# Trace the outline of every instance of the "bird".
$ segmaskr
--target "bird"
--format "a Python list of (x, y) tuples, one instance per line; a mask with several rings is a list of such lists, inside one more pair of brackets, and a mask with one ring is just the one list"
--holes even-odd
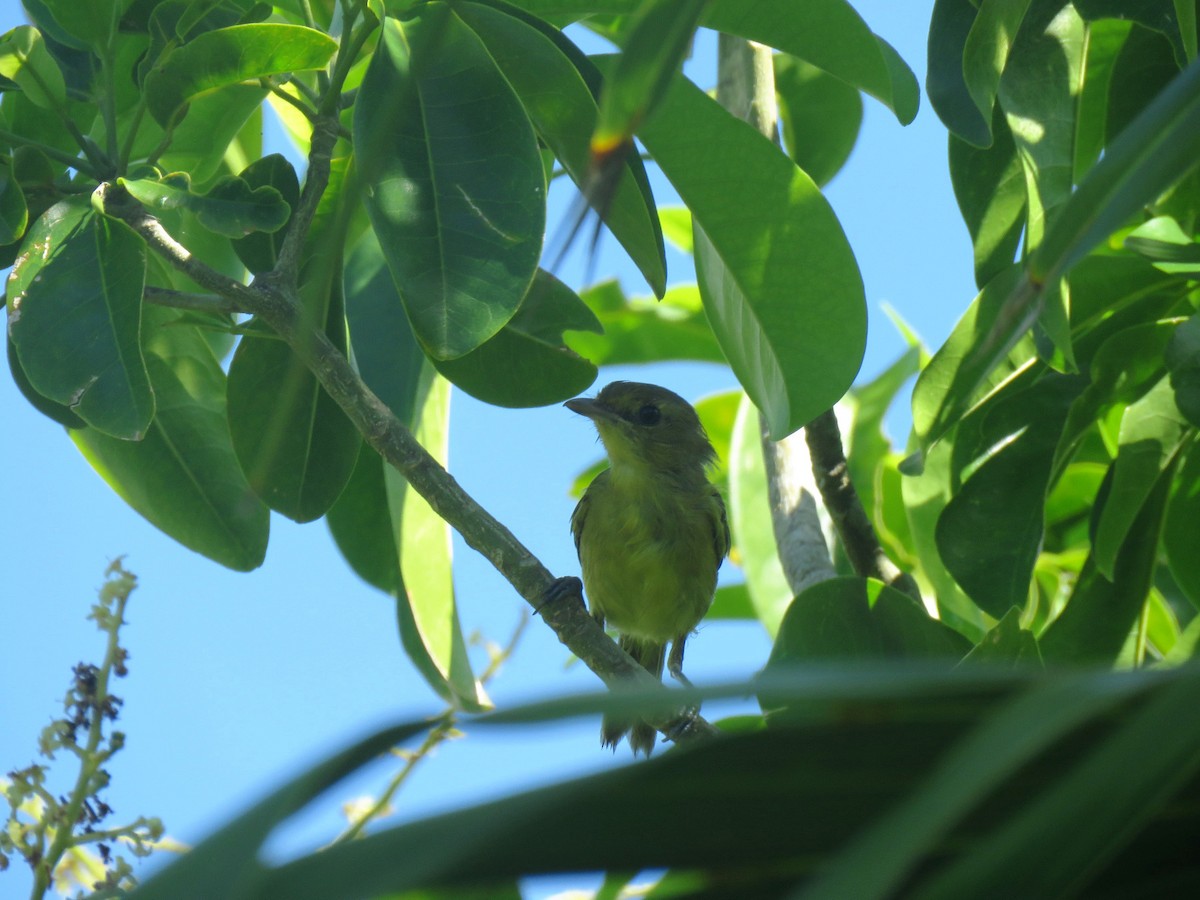
[[(594, 399), (578, 398), (565, 402), (566, 408), (593, 421), (610, 464), (592, 480), (575, 508), (570, 523), (592, 616), (618, 633), (620, 646), (655, 677), (661, 680), (668, 642), (672, 647), (666, 667), (675, 680), (691, 685), (682, 670), (685, 644), (710, 607), (715, 593), (719, 568), (732, 543), (725, 506), (718, 488), (709, 481), (705, 471), (716, 461), (716, 453), (694, 408), (678, 394), (657, 385), (618, 381), (605, 386)], [(606, 716), (602, 724), (601, 744), (615, 749), (626, 735), (633, 752), (649, 755), (656, 741), (656, 730), (644, 720)]]

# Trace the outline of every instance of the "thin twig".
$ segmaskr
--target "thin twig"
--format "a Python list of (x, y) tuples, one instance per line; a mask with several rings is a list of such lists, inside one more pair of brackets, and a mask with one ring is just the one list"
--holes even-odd
[(179, 291), (151, 286), (144, 288), (144, 301), (157, 305), (179, 309), (222, 314), (232, 314), (242, 311), (235, 303), (223, 296), (216, 294), (207, 294)]

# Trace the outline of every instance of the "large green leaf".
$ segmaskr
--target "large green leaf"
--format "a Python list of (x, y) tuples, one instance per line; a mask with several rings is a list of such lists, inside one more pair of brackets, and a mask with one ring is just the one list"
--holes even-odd
[(1181, 589), (1194, 606), (1200, 609), (1200, 529), (1195, 526), (1200, 520), (1200, 445), (1193, 443), (1183, 458), (1169, 501), (1163, 536), (1163, 544), (1172, 574)]
[(517, 310), (536, 272), (544, 228), (545, 179), (532, 127), (516, 95), (477, 35), (444, 3), (420, 6), (405, 22), (388, 19), (360, 90), (354, 118), (355, 146), (363, 182), (370, 186), (364, 199), (418, 339), (430, 354), (446, 360), (466, 354), (497, 333)]
[(1111, 580), (1099, 572), (1094, 551), (1090, 554), (1078, 578), (1065, 609), (1038, 639), (1042, 654), (1047, 663), (1081, 663), (1110, 664), (1116, 660), (1143, 608), (1152, 586), (1162, 532), (1167, 499), (1176, 466), (1173, 461), (1163, 473), (1138, 511), (1113, 562)]
[(906, 594), (876, 582), (856, 577), (840, 577), (815, 584), (795, 597), (784, 616), (765, 671), (770, 672), (776, 667), (830, 660), (929, 659), (960, 660), (971, 648), (971, 644), (955, 630), (931, 617), (918, 602)]
[(219, 234), (232, 238), (240, 238), (255, 232), (276, 232), (285, 224), (291, 209), (277, 189), (267, 186), (253, 187), (237, 176), (225, 176), (202, 193), (193, 192), (189, 175), (181, 171), (160, 178), (118, 179), (118, 183), (155, 215), (163, 210), (185, 208), (191, 211), (202, 225)]
[(963, 63), (966, 44), (978, 14), (978, 4), (969, 0), (935, 0), (929, 31), (926, 88), (933, 109), (952, 134), (961, 140), (980, 148), (989, 147), (993, 138), (989, 124), (991, 117), (982, 114), (968, 87)]
[[(1010, 54), (1018, 39), (1018, 32), (1032, 0), (1015, 0), (1015, 2), (986, 2), (981, 4), (962, 48), (962, 67), (964, 80), (968, 93), (978, 109), (985, 124), (992, 121), (995, 101)], [(1018, 67), (1027, 67), (1027, 60), (1020, 60)]]
[(1107, 147), (1104, 155), (1065, 204), (1030, 261), (1030, 276), (1037, 285), (1053, 283), (1136, 211), (1182, 177), (1200, 161), (1200, 60), (1195, 60), (1173, 80)]
[(993, 409), (990, 418), (1010, 420), (996, 435), (989, 434), (984, 443), (997, 448), (978, 466), (946, 506), (938, 520), (936, 538), (942, 561), (970, 597), (988, 614), (1000, 620), (1012, 606), (1024, 607), (1036, 559), (1042, 548), (1045, 504), (1054, 455), (1066, 410), (1082, 386), (1076, 378), (1051, 374), (1032, 388), (1005, 398), (1005, 408)]
[(1166, 361), (1177, 408), (1193, 427), (1200, 427), (1200, 315), (1193, 315), (1175, 329), (1166, 350)]
[[(998, 896), (1061, 896), (1063, 869), (1052, 862), (1056, 852), (1072, 854), (1073, 889), (1133, 896), (1150, 881), (1192, 874), (1197, 727), (1189, 713), (1200, 697), (1200, 678), (1194, 668), (1121, 676), (1097, 672), (1044, 675), (963, 670), (948, 673), (891, 665), (886, 670), (836, 667), (783, 673), (762, 683), (797, 711), (795, 717), (775, 716), (771, 727), (733, 733), (649, 760), (395, 827), (272, 868), (261, 860), (266, 836), (329, 786), (378, 757), (388, 747), (416, 740), (423, 728), (416, 723), (387, 729), (303, 773), (147, 881), (132, 895), (137, 900), (225, 897), (312, 900), (334, 896), (389, 896), (414, 889), (458, 891), (543, 873), (676, 867), (691, 876), (690, 892), (735, 884), (735, 896), (788, 896), (825, 878), (853, 887), (818, 896), (879, 897), (920, 890), (957, 863), (995, 862), (992, 829), (1031, 824), (1035, 808), (1062, 818), (1070, 807), (1102, 820), (1105, 827), (1080, 829), (1067, 821), (1037, 834), (1038, 847), (1019, 846), (983, 882)], [(623, 698), (608, 696), (559, 701), (479, 719), (474, 728), (505, 727), (617, 709)], [(629, 809), (645, 809), (666, 827), (628, 828)], [(1109, 791), (1113, 772), (1139, 768), (1135, 788)], [(707, 696), (744, 696), (746, 685), (732, 685)], [(1181, 730), (1169, 727), (1171, 715), (1190, 723)]]
[[(333, 505), (353, 472), (362, 438), (340, 407), (334, 402), (296, 352), (270, 333), (250, 331), (242, 340), (230, 366), (228, 392), (230, 429), (238, 458), (254, 491), (273, 509), (299, 522), (311, 521), (323, 515)], [(352, 192), (344, 192), (344, 160), (338, 160), (309, 235), (299, 277), (299, 295), (304, 315), (313, 328), (322, 330), (336, 349), (346, 352), (348, 342), (344, 308), (342, 260), (348, 204), (356, 199)]]
[(599, 103), (598, 119), (591, 143), (593, 153), (598, 159), (626, 147), (641, 124), (661, 103), (688, 53), (701, 16), (710, 0), (647, 0), (633, 15), (622, 51), (615, 65), (609, 70)]
[(234, 453), (225, 414), (225, 377), (210, 349), (196, 330), (180, 327), (173, 317), (156, 312), (153, 323), (162, 334), (146, 356), (158, 403), (157, 415), (143, 440), (136, 442), (117, 440), (90, 428), (71, 432), (71, 437), (92, 466), (131, 507), (179, 543), (233, 570), (248, 571), (263, 563), (268, 540), (269, 512), (249, 488)]
[[(592, 88), (598, 89), (600, 77), (593, 64), (560, 33), (541, 22), (541, 28), (504, 3), (490, 0), (485, 4), (455, 3), (455, 12), (478, 34), (519, 98), (539, 138), (550, 148), (574, 182), (587, 192), (591, 157), (590, 140), (596, 125), (597, 107)], [(666, 290), (666, 272), (662, 234), (648, 190), (644, 193), (635, 172), (642, 167), (637, 155), (631, 155), (621, 170), (622, 176), (599, 209), (604, 221), (638, 267), (658, 297)]]
[(85, 202), (63, 201), (50, 208), (31, 228), (7, 284), (9, 331), (21, 365), (33, 388), (47, 398), (67, 406), (98, 431), (127, 440), (141, 440), (154, 415), (155, 401), (140, 347), (141, 310), (146, 265), (145, 244), (125, 223), (98, 215)]
[(857, 138), (862, 119), (862, 98), (853, 86), (804, 61), (786, 54), (776, 54), (773, 58), (776, 93), (779, 107), (780, 131), (785, 149), (799, 167), (809, 175), (817, 185), (824, 185), (839, 171), (849, 157)]
[(725, 359), (708, 325), (698, 288), (694, 285), (682, 285), (671, 288), (658, 303), (651, 298), (627, 298), (616, 280), (609, 280), (590, 287), (580, 295), (603, 326), (603, 334), (579, 331), (565, 337), (566, 345), (596, 365), (614, 365), (678, 359), (684, 359), (723, 363)]
[(276, 23), (263, 23), (232, 26), (203, 33), (172, 52), (145, 77), (146, 105), (157, 122), (164, 127), (170, 125), (192, 100), (223, 87), (274, 75), (323, 68), (337, 48), (337, 42), (322, 32), (302, 26)]
[[(299, 181), (294, 168), (281, 154), (273, 154), (256, 159), (240, 173), (239, 177), (252, 188), (269, 187), (275, 189), (290, 209), (294, 209), (300, 194)], [(286, 232), (283, 228), (274, 232), (256, 232), (233, 241), (234, 251), (252, 273), (267, 272), (274, 268)]]
[(383, 460), (375, 450), (364, 442), (350, 480), (326, 515), (326, 522), (338, 548), (355, 574), (374, 587), (395, 597), (403, 591), (403, 583), (393, 539), (390, 514), (388, 509)]
[(992, 122), (993, 141), (988, 148), (980, 148), (952, 133), (949, 140), (949, 169), (955, 197), (973, 242), (976, 285), (981, 287), (1012, 264), (1023, 232), (1026, 195), (1024, 171), (1002, 110), (997, 106)]
[(1022, 628), (1020, 624), (1021, 610), (1014, 607), (1010, 609), (964, 658), (962, 664), (970, 665), (1041, 666), (1042, 660), (1036, 639), (1031, 632)]
[(1117, 558), (1127, 540), (1142, 538), (1131, 530), (1143, 507), (1163, 477), (1163, 471), (1170, 469), (1181, 445), (1193, 431), (1175, 406), (1174, 394), (1168, 379), (1163, 378), (1152, 389), (1126, 409), (1121, 421), (1118, 453), (1113, 465), (1111, 485), (1097, 524), (1093, 545), (1093, 556), (1097, 571), (1112, 580)]
[(701, 23), (710, 28), (773, 47), (800, 58), (876, 98), (891, 110), (903, 125), (915, 119), (919, 103), (920, 91), (915, 76), (891, 46), (873, 33), (851, 5), (843, 0), (807, 0), (802, 5), (786, 0), (713, 0)]
[[(401, 641), (408, 655), (431, 687), (443, 698), (467, 709), (480, 709), (489, 702), (471, 672), (453, 590), (449, 527), (393, 468), (383, 466), (381, 476), (383, 493), (372, 499), (352, 495), (354, 510), (334, 507), (339, 516), (330, 522), (340, 543), (364, 536), (350, 558), (356, 570), (373, 585), (394, 591)], [(348, 256), (345, 275), (347, 315), (354, 359), (365, 382), (433, 455), (445, 462), (450, 397), (446, 383), (437, 377), (418, 346), (387, 269), (383, 251), (373, 231), (365, 233)], [(367, 472), (360, 477), (379, 483)]]
[(697, 273), (708, 316), (724, 352), (744, 388), (765, 415), (772, 438), (779, 439), (809, 422), (843, 396), (857, 373), (865, 342), (866, 313), (862, 282), (850, 246), (830, 206), (808, 176), (753, 127), (736, 118), (684, 78), (677, 79), (656, 114), (638, 134), (691, 211), (695, 230)]
[(85, 3), (78, 3), (73, 0), (38, 0), (38, 5), (52, 16), (52, 21), (64, 32), (72, 46), (92, 47), (101, 53), (107, 48), (116, 32), (122, 15), (135, 0), (95, 0)]
[(9, 368), (14, 383), (18, 390), (30, 404), (41, 413), (59, 424), (72, 429), (86, 427), (86, 423), (67, 406), (53, 401), (37, 392), (29, 382), (20, 364), (10, 335), (6, 335), (6, 354)]
[(30, 25), (21, 25), (0, 36), (0, 75), (15, 82), (32, 103), (43, 109), (61, 108), (65, 106), (66, 90), (62, 73), (54, 59), (48, 51), (40, 33)]
[(592, 384), (597, 374), (597, 367), (564, 344), (565, 330), (599, 332), (603, 328), (593, 313), (573, 291), (549, 273), (539, 270), (526, 296), (512, 319), (494, 336), (470, 353), (452, 360), (431, 360), (438, 372), (464, 391), (485, 402), (507, 407), (528, 407), (560, 402), (575, 396)]

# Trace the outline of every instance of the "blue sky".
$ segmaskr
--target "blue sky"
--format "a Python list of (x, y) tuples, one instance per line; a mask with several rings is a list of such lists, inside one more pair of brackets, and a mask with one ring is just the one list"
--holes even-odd
[[(103, 639), (85, 618), (108, 561), (121, 554), (142, 583), (131, 602), (124, 640), (131, 653), (129, 677), (117, 683), (128, 746), (112, 763), (113, 784), (106, 795), (120, 822), (142, 813), (162, 816), (172, 837), (191, 843), (303, 766), (386, 722), (438, 713), (442, 705), (416, 674), (399, 647), (391, 600), (356, 579), (344, 564), (321, 522), (301, 527), (275, 515), (266, 564), (250, 575), (229, 572), (174, 543), (135, 514), (93, 473), (60, 428), (28, 406), (5, 374), (0, 376), (0, 536), (2, 648), (0, 660), (0, 772), (32, 762), (39, 730), (57, 714), (75, 662), (99, 660)], [(954, 203), (946, 171), (946, 133), (924, 99), (917, 120), (905, 129), (879, 104), (867, 98), (863, 131), (850, 163), (826, 190), (862, 267), (871, 324), (862, 378), (870, 378), (904, 349), (880, 304), (894, 306), (932, 348), (938, 346), (974, 294), (970, 244)], [(524, 412), (489, 408), (456, 391), (452, 404), (451, 470), (463, 485), (559, 575), (578, 572), (567, 524), (573, 504), (567, 492), (574, 475), (600, 455), (589, 423), (557, 406)], [(411, 818), (563, 777), (630, 763), (625, 747), (615, 756), (599, 749), (597, 721), (585, 720), (551, 728), (474, 731), (438, 750), (398, 797), (399, 818)], [(600, 686), (536, 619), (489, 693), (499, 706)], [(466, 629), (505, 642), (526, 606), (486, 562), (455, 539), (456, 585)], [(688, 673), (699, 682), (750, 674), (764, 663), (770, 644), (757, 624), (705, 624), (688, 645)], [(861, 0), (854, 5), (870, 26), (894, 45), (924, 83), (925, 37), (932, 4)], [(604, 370), (593, 390), (616, 378), (657, 381), (692, 399), (736, 384), (724, 368), (695, 364)], [(339, 829), (337, 802), (379, 789), (393, 768), (389, 763), (335, 792), (332, 802), (274, 842), (280, 853), (321, 843)], [(595, 267), (596, 278), (619, 276), (629, 293), (649, 292), (610, 238)], [(712, 86), (713, 37), (699, 41), (692, 76), (704, 87)], [(0, 898), (28, 894), (27, 871), (17, 868), (0, 877)], [(0, 32), (24, 21), (16, 0), (0, 0)], [(558, 272), (568, 283), (582, 287), (583, 253), (576, 253)], [(572, 195), (562, 188), (552, 195), (551, 223), (558, 223)], [(694, 280), (683, 258), (669, 259), (671, 283)]]

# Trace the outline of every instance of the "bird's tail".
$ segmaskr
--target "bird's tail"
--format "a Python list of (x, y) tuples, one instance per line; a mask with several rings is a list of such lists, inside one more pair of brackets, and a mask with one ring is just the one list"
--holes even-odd
[[(640, 719), (631, 720), (606, 714), (602, 722), (602, 746), (616, 748), (620, 740), (628, 734), (628, 741), (635, 754), (641, 752), (648, 756), (656, 743), (657, 732), (649, 723)], [(640, 640), (622, 634), (619, 639), (620, 646), (655, 677), (661, 680), (666, 652), (666, 644)]]

